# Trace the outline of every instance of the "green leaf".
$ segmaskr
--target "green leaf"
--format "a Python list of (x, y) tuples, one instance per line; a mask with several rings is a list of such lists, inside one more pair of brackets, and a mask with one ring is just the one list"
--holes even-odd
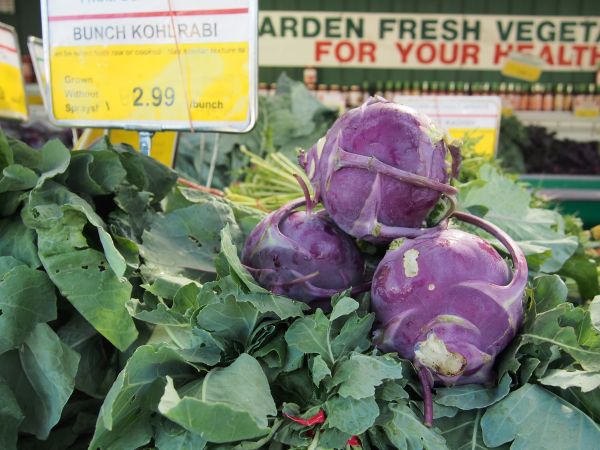
[(374, 321), (375, 315), (371, 313), (361, 317), (357, 314), (353, 313), (347, 319), (337, 336), (334, 337), (331, 344), (331, 348), (334, 356), (337, 359), (347, 352), (356, 351), (362, 352), (368, 349), (372, 345), (369, 339)]
[(158, 450), (202, 450), (206, 445), (206, 441), (202, 437), (195, 433), (193, 433), (178, 425), (166, 419), (162, 419), (159, 423), (157, 427), (155, 439), (156, 446)]
[(201, 309), (197, 316), (197, 322), (200, 327), (219, 336), (223, 337), (227, 341), (235, 341), (247, 346), (250, 337), (256, 326), (260, 318), (259, 312), (249, 303), (241, 303), (233, 301), (225, 303), (210, 304)]
[(406, 404), (402, 403), (395, 404), (393, 403), (388, 406), (391, 413), (391, 419), (380, 425), (389, 440), (396, 449), (411, 450), (448, 450), (443, 437), (433, 430), (424, 425), (422, 419), (415, 414)]
[(79, 355), (63, 343), (47, 324), (38, 324), (17, 352), (16, 350), (5, 353), (0, 357), (0, 375), (6, 382), (11, 389), (25, 417), (19, 430), (33, 434), (40, 439), (44, 439), (49, 435), (50, 431), (59, 421), (64, 407), (73, 391), (79, 359)]
[(285, 335), (286, 341), (290, 347), (295, 348), (306, 354), (319, 354), (329, 364), (333, 364), (335, 360), (332, 352), (329, 333), (330, 331), (330, 322), (320, 309), (317, 309), (314, 315), (297, 319), (290, 327)]
[(213, 369), (205, 376), (199, 397), (180, 397), (173, 385), (172, 379), (168, 377), (168, 382), (159, 405), (159, 410), (166, 417), (200, 436), (209, 442), (221, 443), (256, 438), (269, 433), (268, 416), (275, 416), (277, 412), (275, 404), (271, 396), (268, 381), (258, 362), (248, 354), (242, 354), (229, 367)]
[(567, 300), (568, 289), (563, 280), (557, 275), (547, 275), (536, 277), (534, 280), (533, 286), (535, 299), (536, 312), (541, 313), (549, 310), (563, 303)]
[(600, 295), (594, 298), (589, 307), (589, 312), (592, 326), (600, 333)]
[[(480, 424), (482, 415), (484, 410), (470, 410), (461, 412), (452, 417), (446, 417), (435, 420), (435, 426), (441, 430), (441, 436), (444, 438), (449, 449), (456, 450), (489, 450), (490, 448), (484, 443)], [(508, 450), (509, 445), (504, 445), (500, 447), (494, 447), (495, 450)]]
[(221, 250), (227, 261), (231, 270), (236, 276), (244, 287), (248, 289), (248, 291), (265, 293), (269, 292), (256, 283), (252, 276), (242, 265), (239, 259), (236, 248), (232, 241), (231, 229), (228, 223), (221, 231)]
[(69, 150), (59, 140), (56, 139), (49, 141), (41, 148), (40, 152), (41, 156), (38, 168), (41, 173), (36, 186), (40, 186), (47, 180), (65, 172), (69, 166), (71, 155)]
[(494, 447), (515, 440), (511, 446), (511, 450), (540, 449), (578, 450), (588, 448), (595, 448), (600, 439), (600, 427), (580, 411), (560, 398), (539, 386), (526, 384), (487, 410), (481, 421), (484, 441), (488, 446)]
[(461, 186), (458, 202), (461, 210), (467, 211), (475, 207), (482, 207), (487, 210), (482, 217), (498, 226), (510, 235), (523, 249), (527, 256), (535, 255), (538, 265), (537, 270), (547, 273), (557, 272), (574, 253), (579, 245), (576, 236), (565, 236), (562, 218), (557, 212), (534, 208), (530, 208), (531, 195), (522, 187), (490, 165), (486, 164), (480, 168), (477, 180)]
[(22, 412), (14, 395), (7, 383), (0, 376), (0, 448), (7, 450), (17, 450), (18, 429), (24, 417)]
[(148, 265), (160, 268), (164, 273), (175, 274), (183, 274), (187, 271), (198, 272), (215, 272), (214, 261), (221, 249), (220, 231), (229, 223), (232, 233), (239, 233), (232, 210), (223, 203), (216, 201), (199, 204), (176, 210), (163, 216), (155, 216), (150, 225), (150, 229), (144, 231), (140, 248), (141, 254)]
[(594, 347), (588, 348), (580, 345), (574, 328), (570, 326), (561, 326), (561, 321), (563, 317), (574, 310), (574, 306), (570, 303), (563, 303), (555, 308), (537, 315), (534, 323), (524, 331), (522, 335), (523, 343), (544, 344), (555, 345), (565, 352), (572, 356), (584, 369), (589, 370), (596, 371), (600, 370), (600, 347)]
[(572, 387), (576, 387), (580, 388), (582, 392), (589, 392), (599, 387), (600, 387), (600, 372), (588, 372), (580, 370), (570, 371), (562, 369), (551, 369), (538, 381), (545, 385), (558, 387), (565, 389)]
[(39, 176), (32, 170), (18, 164), (14, 164), (5, 168), (2, 172), (2, 176), (0, 176), (0, 193), (5, 192), (28, 190), (32, 188), (36, 185)]
[(26, 340), (37, 324), (46, 322), (56, 319), (56, 299), (54, 286), (44, 272), (32, 269), (24, 265), (13, 268), (9, 271), (4, 273), (0, 272), (0, 354), (18, 346)]
[(341, 397), (337, 396), (328, 400), (324, 405), (327, 415), (327, 419), (326, 423), (329, 427), (336, 428), (341, 431), (353, 435), (360, 435), (372, 426), (379, 414), (379, 408), (374, 398), (370, 397), (359, 399), (355, 399), (348, 397)]
[(84, 193), (95, 196), (106, 195), (114, 192), (123, 181), (127, 174), (117, 153), (110, 151), (86, 151), (73, 152), (68, 176), (66, 182), (70, 189), (79, 193)]
[(5, 134), (0, 129), (0, 169), (2, 170), (6, 167), (10, 165), (14, 164), (14, 157), (13, 152)]
[[(117, 255), (116, 249), (108, 251), (110, 236), (104, 231), (100, 235), (101, 242), (103, 233), (106, 233), (105, 254), (89, 246), (84, 232), (91, 210), (89, 204), (55, 183), (48, 182), (38, 191), (33, 191), (29, 204), (24, 214), (24, 221), (36, 229), (38, 236), (38, 254), (49, 277), (59, 290), (96, 329), (120, 350), (124, 350), (137, 338), (137, 330), (125, 307), (131, 293), (131, 285), (126, 279), (118, 277), (114, 271), (110, 270), (108, 254)], [(71, 202), (71, 205), (59, 205), (54, 201)], [(89, 209), (87, 215), (81, 211)], [(114, 262), (119, 259), (115, 255)]]
[(595, 260), (584, 254), (575, 254), (564, 264), (559, 273), (562, 276), (572, 278), (577, 284), (580, 295), (584, 299), (591, 299), (595, 296), (600, 294), (599, 278), (597, 271), (597, 263)]
[(335, 303), (332, 311), (330, 316), (330, 320), (332, 321), (340, 317), (348, 315), (358, 309), (359, 303), (355, 300), (349, 297), (343, 297)]
[(311, 359), (310, 366), (311, 375), (313, 382), (315, 386), (319, 386), (320, 382), (326, 377), (331, 375), (331, 371), (327, 364), (321, 355), (317, 355)]
[(486, 388), (485, 386), (476, 384), (457, 386), (449, 388), (440, 388), (436, 389), (436, 394), (434, 401), (439, 404), (458, 408), (462, 410), (468, 410), (484, 408), (492, 405), (508, 395), (511, 384), (511, 379), (509, 375), (504, 375), (497, 386), (493, 388)]
[(12, 256), (27, 264), (32, 268), (38, 268), (41, 264), (37, 253), (36, 236), (34, 231), (24, 226), (22, 222), (18, 216), (14, 216), (6, 219), (0, 219), (0, 236), (3, 236), (0, 240), (0, 256)]
[(343, 397), (350, 397), (358, 399), (375, 396), (375, 387), (380, 385), (385, 380), (392, 380), (402, 378), (402, 367), (399, 361), (388, 355), (378, 356), (371, 356), (358, 353), (353, 353), (349, 359), (342, 361), (334, 372), (332, 385), (339, 386), (338, 394)]
[(163, 345), (145, 345), (138, 348), (129, 359), (125, 367), (118, 376), (107, 395), (99, 413), (93, 438), (90, 444), (90, 448), (111, 449), (124, 449), (137, 448), (149, 442), (152, 436), (150, 417), (156, 410), (166, 382), (164, 376), (181, 377), (193, 374), (194, 371), (177, 352)]

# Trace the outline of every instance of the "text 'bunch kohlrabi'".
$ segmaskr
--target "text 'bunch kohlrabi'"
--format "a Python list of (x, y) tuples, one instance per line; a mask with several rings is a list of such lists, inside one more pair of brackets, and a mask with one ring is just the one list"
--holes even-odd
[[(243, 262), (259, 283), (270, 290), (317, 306), (336, 292), (352, 288), (358, 292), (371, 283), (372, 310), (376, 314), (375, 341), (382, 350), (396, 352), (412, 361), (419, 374), (425, 402), (425, 423), (431, 425), (433, 416), (431, 390), (435, 383), (447, 386), (470, 383), (485, 384), (494, 380), (493, 366), (495, 358), (514, 337), (523, 317), (523, 296), (528, 274), (524, 254), (506, 233), (484, 220), (465, 213), (455, 213), (457, 189), (450, 185), (450, 179), (457, 174), (460, 162), (459, 147), (448, 143), (445, 135), (426, 117), (409, 108), (377, 97), (342, 115), (309, 152), (300, 156), (300, 162), (310, 179), (315, 192), (315, 201), (322, 203), (324, 210), (313, 213), (313, 203), (305, 188), (306, 197), (283, 207), (263, 219), (247, 240), (243, 254)], [(354, 239), (386, 246), (398, 238), (380, 262), (371, 280)], [(499, 253), (481, 237), (447, 226), (450, 216), (487, 231), (506, 248), (512, 259), (512, 271)], [(446, 203), (442, 217), (429, 228), (426, 220), (436, 206)], [(307, 211), (293, 211), (304, 203)], [(447, 163), (449, 152), (453, 163)]]

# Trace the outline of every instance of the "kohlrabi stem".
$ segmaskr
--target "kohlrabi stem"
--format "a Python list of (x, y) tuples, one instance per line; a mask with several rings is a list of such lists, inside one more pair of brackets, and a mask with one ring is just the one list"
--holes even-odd
[(458, 178), (460, 170), (462, 160), (461, 149), (458, 145), (449, 144), (448, 147), (451, 157), (452, 157), (451, 174), (453, 178)]
[(306, 203), (306, 213), (309, 215), (313, 214), (312, 213), (313, 203), (310, 194), (309, 190), (303, 178), (298, 174), (294, 173), (293, 175), (296, 179), (302, 190), (303, 191)]
[(350, 167), (360, 168), (375, 172), (416, 186), (427, 188), (444, 193), (448, 196), (456, 195), (458, 191), (455, 187), (426, 177), (391, 166), (375, 158), (348, 152), (338, 146), (338, 161), (337, 168)]
[(419, 368), (418, 373), (419, 378), (422, 388), (424, 408), (424, 424), (429, 427), (433, 427), (433, 404), (431, 388), (432, 388), (429, 378), (429, 372), (427, 368), (423, 366)]
[(525, 256), (521, 249), (510, 236), (498, 227), (487, 221), (474, 215), (462, 212), (454, 212), (453, 217), (476, 226), (486, 231), (499, 240), (508, 251), (511, 256), (513, 263), (513, 277), (511, 282), (505, 287), (516, 291), (522, 291), (527, 283), (528, 273), (528, 268)]

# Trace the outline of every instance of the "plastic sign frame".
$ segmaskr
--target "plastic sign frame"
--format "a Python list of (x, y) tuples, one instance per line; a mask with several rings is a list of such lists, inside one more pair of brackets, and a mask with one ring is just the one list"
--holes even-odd
[[(57, 125), (67, 127), (96, 128), (113, 128), (143, 131), (198, 131), (243, 133), (252, 129), (257, 119), (258, 109), (258, 0), (226, 0), (213, 4), (223, 9), (198, 9), (198, 3), (191, 0), (155, 0), (140, 2), (118, 3), (119, 11), (115, 10), (116, 3), (83, 4), (78, 0), (41, 0), (42, 24), (45, 61), (47, 110), (51, 121)], [(55, 108), (54, 84), (51, 55), (54, 49), (63, 45), (51, 41), (52, 33), (64, 24), (62, 20), (80, 25), (89, 25), (90, 21), (108, 19), (112, 25), (120, 20), (132, 17), (152, 17), (167, 18), (180, 29), (177, 20), (196, 15), (211, 19), (211, 13), (224, 17), (229, 11), (234, 15), (243, 15), (247, 21), (247, 39), (240, 41), (247, 46), (245, 61), (247, 68), (247, 109), (243, 120), (192, 120), (190, 96), (187, 90), (191, 84), (189, 77), (190, 72), (189, 67), (185, 75), (180, 72), (177, 80), (171, 81), (183, 91), (184, 105), (178, 107), (187, 111), (186, 118), (168, 120), (163, 117), (150, 120), (123, 117), (118, 119), (102, 118), (83, 119), (77, 118), (68, 119), (56, 117)], [(172, 26), (169, 31), (169, 44), (173, 43), (174, 49), (186, 45), (207, 45), (205, 41), (187, 41), (181, 44), (173, 35), (177, 33)], [(74, 9), (69, 11), (68, 15), (48, 16), (59, 1), (63, 4), (71, 1)], [(129, 41), (131, 47), (144, 47), (147, 53), (155, 43), (144, 41), (133, 44)], [(186, 61), (185, 57), (177, 53), (174, 57), (178, 62), (180, 70)], [(151, 106), (152, 99), (149, 92), (144, 92), (144, 99), (151, 100), (140, 105)], [(213, 40), (209, 44), (234, 44), (237, 42)], [(113, 43), (97, 45), (107, 49), (119, 45), (118, 41)], [(241, 3), (247, 6), (243, 8), (227, 8), (227, 4), (235, 6)], [(113, 77), (128, 77), (121, 72), (116, 72)], [(150, 83), (140, 82), (146, 84), (147, 91), (154, 90)], [(177, 9), (178, 5), (187, 5), (188, 9)], [(124, 5), (135, 11), (122, 11)], [(204, 67), (197, 67), (196, 72), (202, 73)], [(216, 79), (222, 83), (227, 80), (222, 78)], [(187, 87), (183, 87), (182, 79), (186, 82)], [(194, 10), (189, 9), (190, 4), (195, 6)], [(86, 14), (80, 14), (84, 7)], [(136, 11), (146, 7), (145, 11)], [(162, 7), (157, 10), (157, 3)], [(98, 13), (90, 14), (91, 10)], [(105, 102), (100, 96), (99, 101)], [(169, 11), (172, 3), (173, 10)], [(154, 8), (151, 12), (148, 7)], [(52, 25), (55, 20), (58, 24)]]
[(42, 39), (34, 36), (28, 36), (27, 44), (33, 68), (44, 105), (47, 111), (50, 106), (46, 96), (47, 94), (47, 82), (45, 78), (46, 74), (45, 69), (45, 59)]
[(18, 86), (20, 82), (23, 96), (24, 113), (9, 111), (11, 110), (0, 110), (0, 118), (9, 120), (26, 121), (29, 119), (29, 113), (23, 71), (21, 66), (22, 62), (18, 36), (14, 27), (0, 22), (0, 31), (7, 32), (12, 36), (13, 40), (9, 45), (4, 45), (0, 40), (0, 45), (2, 48), (0, 51), (15, 54), (19, 64), (13, 64), (0, 62), (0, 63), (12, 66), (18, 71), (18, 75), (11, 80)]

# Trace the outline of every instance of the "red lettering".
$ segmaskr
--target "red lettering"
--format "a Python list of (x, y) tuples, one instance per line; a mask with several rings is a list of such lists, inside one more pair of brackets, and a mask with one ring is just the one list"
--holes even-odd
[[(458, 55), (458, 44), (454, 43), (452, 44), (440, 43), (440, 59), (443, 64), (453, 64), (456, 62)], [(446, 53), (447, 46), (452, 48), (452, 54), (450, 58)]]
[(414, 44), (413, 42), (410, 42), (406, 48), (403, 47), (402, 43), (398, 42), (397, 41), (396, 46), (400, 54), (402, 64), (407, 62), (408, 55), (410, 52)]
[(554, 62), (552, 53), (552, 49), (548, 44), (544, 45), (540, 53), (540, 57), (545, 60), (548, 65), (554, 65)]
[[(434, 45), (430, 43), (423, 43), (417, 47), (417, 59), (420, 63), (429, 64), (435, 59), (436, 55), (436, 51)], [(424, 49), (427, 49), (429, 54), (425, 53)]]
[(464, 44), (462, 57), (461, 64), (466, 64), (470, 58), (473, 64), (476, 65), (479, 63), (479, 46), (476, 44)]
[(595, 45), (590, 47), (591, 52), (590, 59), (590, 66), (595, 67), (600, 59), (600, 52), (599, 54), (598, 49)]
[(573, 45), (572, 47), (575, 53), (575, 65), (579, 66), (582, 65), (583, 55), (584, 51), (588, 49), (587, 46), (583, 45)]
[(526, 53), (530, 51), (534, 48), (533, 44), (517, 44), (517, 48), (516, 46), (518, 52)]
[(359, 42), (359, 50), (358, 54), (359, 62), (365, 62), (366, 59), (369, 58), (369, 62), (375, 62), (376, 58), (375, 57), (376, 44), (372, 42)]
[[(355, 50), (354, 46), (351, 42), (347, 41), (341, 41), (336, 45), (335, 52), (335, 56), (338, 61), (344, 63), (351, 61), (355, 55)], [(349, 50), (346, 52), (342, 52), (343, 48), (347, 48)], [(346, 53), (346, 56), (343, 54)]]
[(571, 64), (571, 60), (566, 58), (565, 55), (565, 47), (564, 45), (560, 45), (558, 49), (558, 64), (562, 66), (570, 66)]
[(495, 45), (494, 54), (494, 64), (497, 65), (501, 62), (501, 59), (508, 57), (510, 53), (513, 49), (513, 45), (512, 44), (508, 44), (506, 48), (502, 50), (502, 44), (497, 44)]
[(325, 55), (329, 54), (329, 47), (331, 47), (332, 43), (331, 41), (317, 41), (315, 44), (315, 61), (319, 63), (322, 59), (320, 58)]

